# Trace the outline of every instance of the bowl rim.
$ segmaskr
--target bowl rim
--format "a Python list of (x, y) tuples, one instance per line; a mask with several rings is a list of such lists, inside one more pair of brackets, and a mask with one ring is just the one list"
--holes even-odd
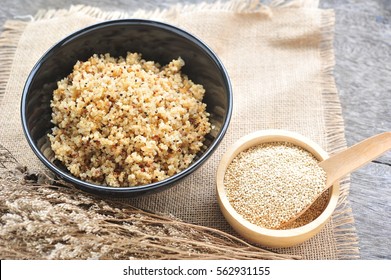
[[(155, 20), (139, 19), (118, 19), (116, 20), (109, 20), (87, 26), (68, 35), (56, 43), (45, 52), (34, 65), (27, 78), (22, 92), (20, 113), (21, 117), (23, 131), (29, 145), (35, 154), (46, 167), (61, 178), (82, 188), (87, 191), (97, 192), (101, 194), (119, 195), (128, 194), (136, 194), (142, 192), (149, 192), (178, 182), (201, 166), (212, 154), (218, 147), (226, 133), (231, 119), (233, 107), (233, 98), (232, 87), (229, 75), (225, 67), (220, 59), (217, 55), (209, 46), (196, 36), (176, 26)], [(211, 144), (196, 161), (192, 162), (190, 166), (180, 172), (160, 181), (144, 185), (124, 187), (113, 187), (87, 182), (75, 177), (71, 174), (63, 171), (48, 160), (34, 143), (34, 141), (29, 131), (27, 122), (26, 113), (27, 97), (29, 96), (30, 88), (36, 74), (46, 60), (58, 49), (70, 42), (87, 33), (111, 26), (145, 26), (152, 27), (173, 33), (190, 41), (200, 47), (205, 54), (210, 58), (219, 70), (222, 76), (224, 84), (227, 89), (227, 101), (228, 105), (226, 115), (222, 126), (217, 136)]]
[[(273, 139), (288, 139), (292, 140), (296, 139), (298, 144), (300, 142), (312, 147), (317, 154), (316, 158), (326, 159), (329, 157), (328, 153), (314, 141), (298, 133), (280, 129), (268, 129), (256, 131), (244, 136), (238, 140), (226, 151), (221, 160), (217, 170), (216, 181), (216, 188), (219, 205), (224, 215), (228, 221), (238, 233), (246, 237), (250, 236), (253, 241), (256, 235), (259, 239), (270, 237), (273, 238), (292, 238), (304, 235), (317, 230), (325, 224), (331, 217), (337, 205), (339, 197), (339, 182), (335, 183), (331, 189), (329, 200), (326, 207), (320, 215), (308, 224), (296, 228), (288, 229), (270, 229), (255, 225), (242, 217), (233, 207), (229, 202), (225, 192), (224, 181), (225, 172), (228, 166), (234, 157), (242, 151), (261, 143), (272, 142), (282, 142), (285, 140), (270, 140)], [(260, 239), (259, 242), (262, 243)]]

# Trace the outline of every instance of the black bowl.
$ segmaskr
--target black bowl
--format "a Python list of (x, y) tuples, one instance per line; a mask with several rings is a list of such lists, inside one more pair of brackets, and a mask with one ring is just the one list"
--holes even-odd
[[(26, 82), (23, 92), (21, 103), (21, 114), (23, 129), (28, 142), (34, 152), (47, 167), (59, 177), (86, 191), (98, 194), (116, 196), (132, 196), (150, 193), (162, 190), (174, 185), (200, 167), (214, 152), (224, 136), (230, 121), (232, 109), (232, 90), (227, 72), (219, 59), (208, 46), (192, 35), (176, 27), (155, 21), (126, 19), (122, 20), (108, 21), (87, 27), (70, 35), (59, 42), (46, 52), (33, 68)], [(71, 73), (73, 65), (79, 60), (85, 60), (94, 54), (110, 53), (113, 57), (125, 56), (128, 51), (141, 53), (144, 59), (156, 61), (163, 65), (181, 56), (187, 64), (181, 69), (193, 81), (203, 85), (206, 90), (204, 101), (207, 105), (207, 111), (211, 114), (210, 120), (214, 128), (206, 137), (204, 149), (198, 154), (190, 166), (181, 172), (162, 181), (141, 186), (117, 188), (89, 183), (75, 177), (66, 169), (64, 165), (54, 158), (47, 135), (53, 126), (51, 122), (51, 115), (50, 100), (59, 80)]]

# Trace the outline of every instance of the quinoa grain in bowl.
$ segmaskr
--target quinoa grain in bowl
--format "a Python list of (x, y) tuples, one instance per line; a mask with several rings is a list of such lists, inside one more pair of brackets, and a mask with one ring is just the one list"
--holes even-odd
[(162, 68), (157, 62), (143, 60), (139, 53), (128, 53), (126, 58), (115, 58), (108, 55), (94, 55), (85, 62), (77, 62), (70, 75), (58, 82), (58, 88), (54, 91), (51, 103), (52, 112), (52, 121), (55, 125), (49, 137), (55, 157), (63, 163), (73, 175), (87, 181), (114, 187), (122, 187), (142, 185), (164, 180), (188, 167), (197, 153), (202, 147), (205, 135), (211, 131), (206, 105), (202, 101), (205, 91), (202, 85), (195, 84), (185, 75), (180, 72), (185, 63), (180, 57)]

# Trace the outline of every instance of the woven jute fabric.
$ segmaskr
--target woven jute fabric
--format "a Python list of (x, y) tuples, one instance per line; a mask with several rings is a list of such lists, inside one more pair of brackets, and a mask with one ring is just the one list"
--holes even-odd
[[(223, 154), (231, 144), (246, 134), (259, 130), (270, 129), (283, 129), (298, 132), (320, 144), (329, 154), (345, 148), (344, 130), (339, 99), (333, 76), (334, 57), (333, 44), (334, 12), (317, 8), (317, 1), (276, 1), (266, 7), (257, 1), (232, 1), (227, 3), (177, 6), (167, 10), (107, 13), (93, 7), (75, 6), (67, 10), (51, 10), (38, 13), (31, 22), (11, 21), (6, 23), (0, 43), (2, 47), (1, 60), (6, 66), (1, 73), (0, 144), (11, 152), (18, 162), (32, 170), (41, 170), (45, 169), (30, 149), (23, 134), (20, 119), (20, 98), (25, 81), (32, 67), (48, 48), (65, 36), (76, 30), (101, 21), (122, 18), (148, 18), (175, 25), (197, 36), (216, 52), (228, 71), (233, 87), (234, 100), (232, 120), (226, 135), (216, 152), (200, 169), (176, 186), (166, 191), (152, 195), (129, 199), (124, 202), (140, 208), (159, 213), (167, 213), (188, 222), (233, 232), (220, 212), (216, 199), (215, 182), (216, 169)], [(318, 235), (297, 247), (273, 250), (282, 253), (299, 255), (306, 259), (345, 259), (358, 257), (357, 239), (350, 207), (346, 199), (349, 185), (348, 179), (341, 182), (341, 199), (333, 217)]]

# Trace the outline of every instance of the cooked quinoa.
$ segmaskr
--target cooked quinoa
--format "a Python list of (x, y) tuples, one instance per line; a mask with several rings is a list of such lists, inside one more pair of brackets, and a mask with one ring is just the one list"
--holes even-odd
[(162, 68), (157, 62), (143, 60), (139, 53), (128, 53), (126, 57), (114, 58), (110, 54), (94, 55), (84, 62), (79, 61), (74, 65), (72, 73), (60, 81), (51, 101), (53, 129), (49, 137), (56, 159), (60, 160), (74, 176), (87, 181), (114, 187), (137, 186), (159, 181), (169, 177), (188, 167), (203, 145), (206, 134), (210, 132), (211, 128), (206, 110), (206, 104), (202, 102), (205, 91), (202, 85), (193, 83), (181, 70), (185, 63), (180, 57)]
[(311, 204), (314, 198), (323, 192), (326, 182), (326, 173), (318, 164), (318, 160), (309, 152), (298, 146), (285, 142), (273, 142), (256, 145), (238, 154), (229, 165), (225, 173), (224, 184), (228, 199), (233, 208), (244, 218), (254, 224), (263, 227), (273, 229), (298, 227), (310, 222), (320, 215), (327, 203), (327, 194), (320, 197), (313, 206), (308, 209), (297, 221), (289, 222), (293, 217)]

